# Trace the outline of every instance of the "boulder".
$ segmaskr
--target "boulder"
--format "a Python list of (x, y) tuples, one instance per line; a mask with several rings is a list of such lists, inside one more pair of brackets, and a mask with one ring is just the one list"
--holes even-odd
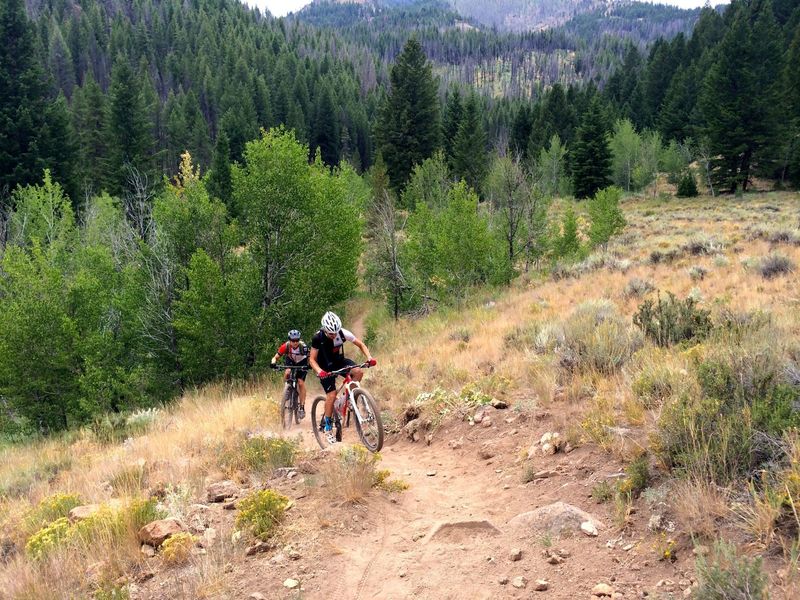
[(159, 547), (166, 539), (175, 534), (185, 531), (185, 528), (179, 520), (174, 518), (169, 518), (161, 520), (154, 521), (144, 526), (139, 530), (138, 535), (140, 541), (155, 548)]
[(518, 589), (522, 589), (526, 587), (528, 579), (523, 576), (517, 576), (519, 577), (515, 577), (512, 581), (512, 586)]
[(500, 532), (489, 520), (467, 520), (463, 521), (440, 522), (433, 527), (428, 537), (428, 541), (434, 540), (438, 542), (461, 543), (469, 539), (473, 539), (481, 537), (498, 535)]
[(89, 504), (87, 505), (78, 506), (73, 508), (69, 511), (68, 516), (70, 522), (77, 522), (85, 519), (97, 513), (101, 508), (101, 504)]
[(588, 522), (593, 524), (597, 530), (604, 528), (602, 522), (590, 514), (572, 505), (562, 502), (557, 502), (539, 508), (533, 511), (522, 513), (512, 518), (509, 522), (509, 526), (523, 533), (549, 533), (558, 535), (564, 532), (580, 532), (582, 524)]
[(597, 583), (592, 590), (592, 595), (596, 597), (612, 597), (614, 593), (613, 589), (610, 585), (603, 583)]
[(209, 502), (217, 503), (222, 502), (237, 495), (239, 488), (233, 481), (225, 480), (210, 485), (207, 489), (207, 498)]

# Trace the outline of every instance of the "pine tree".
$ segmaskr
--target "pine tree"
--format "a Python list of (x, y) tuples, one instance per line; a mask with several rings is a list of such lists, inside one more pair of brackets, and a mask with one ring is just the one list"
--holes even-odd
[(103, 176), (103, 160), (107, 147), (105, 133), (105, 117), (107, 113), (106, 98), (90, 73), (82, 86), (77, 88), (73, 100), (72, 111), (73, 125), (78, 143), (78, 152), (80, 167), (80, 185), (83, 191), (98, 191), (102, 188)]
[(230, 149), (227, 135), (222, 130), (217, 138), (207, 182), (207, 188), (210, 195), (219, 199), (229, 208), (229, 212), (234, 213), (231, 209), (232, 186), (230, 156)]
[(390, 76), (391, 89), (382, 108), (378, 128), (380, 148), (386, 162), (393, 187), (398, 190), (404, 186), (414, 165), (430, 157), (439, 145), (440, 135), (440, 122), (437, 86), (432, 73), (432, 68), (426, 58), (421, 45), (416, 39), (412, 38), (407, 43), (392, 68)]
[(115, 62), (112, 72), (112, 80), (109, 92), (109, 109), (106, 138), (108, 143), (105, 165), (105, 175), (108, 188), (112, 194), (122, 194), (126, 188), (131, 168), (143, 175), (152, 176), (152, 163), (151, 154), (154, 143), (152, 135), (152, 124), (149, 120), (140, 86), (136, 80), (133, 71), (125, 58), (120, 55)]
[(531, 110), (528, 104), (522, 104), (516, 114), (512, 126), (510, 138), (510, 148), (514, 153), (523, 158), (527, 158), (528, 142), (531, 134), (532, 124), (532, 117)]
[(606, 187), (611, 183), (611, 153), (608, 140), (608, 128), (599, 99), (595, 96), (591, 101), (587, 110), (583, 117), (576, 136), (576, 140), (571, 151), (574, 187), (576, 198), (585, 198), (592, 197), (597, 191)]
[(78, 209), (81, 203), (78, 173), (79, 148), (76, 140), (76, 136), (72, 125), (66, 100), (60, 93), (56, 100), (48, 104), (45, 113), (45, 125), (42, 131), (40, 151), (55, 181), (61, 184), (65, 192), (72, 202), (73, 208)]
[(448, 164), (452, 166), (453, 150), (456, 136), (459, 130), (459, 126), (462, 121), (464, 109), (459, 89), (455, 87), (449, 96), (446, 104), (442, 121), (442, 139), (445, 156)]
[(332, 167), (338, 165), (341, 157), (339, 124), (337, 111), (335, 107), (329, 87), (325, 85), (318, 99), (312, 135), (312, 144), (310, 148), (312, 155), (318, 147), (323, 162)]
[(479, 194), (488, 170), (487, 141), (477, 97), (473, 92), (464, 105), (463, 116), (453, 143), (453, 152), (451, 168), (456, 179), (462, 179)]
[(46, 88), (42, 68), (37, 59), (38, 55), (32, 27), (27, 18), (23, 0), (5, 0), (0, 7), (0, 114), (0, 207), (4, 198), (18, 186), (40, 181), (44, 164), (39, 152), (39, 139), (44, 124), (46, 100)]
[(796, 25), (794, 35), (787, 56), (786, 64), (784, 70), (784, 97), (786, 101), (786, 106), (791, 125), (789, 130), (788, 165), (789, 178), (795, 186), (800, 187), (800, 71), (797, 67), (800, 62), (800, 22)]
[(771, 164), (771, 152), (777, 125), (778, 87), (781, 59), (778, 30), (772, 12), (771, 5), (769, 1), (755, 5), (735, 4), (729, 10), (734, 11), (731, 24), (715, 52), (715, 60), (704, 81), (698, 102), (705, 121), (704, 132), (710, 142), (710, 150), (715, 157), (712, 161), (712, 177), (717, 185), (732, 192), (740, 188), (746, 191), (754, 164), (766, 171)]

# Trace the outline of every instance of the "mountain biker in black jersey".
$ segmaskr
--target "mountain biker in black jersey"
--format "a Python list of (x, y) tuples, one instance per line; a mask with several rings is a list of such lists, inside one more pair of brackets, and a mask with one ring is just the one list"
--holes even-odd
[(351, 332), (342, 327), (341, 319), (334, 313), (329, 311), (324, 314), (321, 320), (321, 329), (312, 337), (309, 361), (311, 367), (319, 377), (326, 396), (324, 415), (321, 425), (331, 445), (336, 442), (335, 436), (332, 430), (332, 419), (334, 404), (336, 396), (336, 376), (329, 373), (348, 366), (355, 367), (349, 372), (354, 381), (361, 381), (363, 374), (363, 370), (355, 366), (355, 362), (344, 357), (344, 344), (349, 341), (359, 348), (366, 358), (370, 366), (374, 366), (376, 361), (371, 355), (367, 346)]
[[(276, 365), (278, 360), (283, 356), (284, 362), (287, 366), (308, 366), (309, 350), (307, 346), (301, 339), (301, 333), (294, 329), (288, 332), (288, 341), (283, 343), (271, 360), (271, 365)], [(305, 418), (305, 405), (306, 393), (305, 380), (307, 372), (304, 370), (296, 370), (299, 402), (299, 419)], [(286, 369), (284, 375), (284, 380), (288, 380), (290, 373), (290, 369)]]

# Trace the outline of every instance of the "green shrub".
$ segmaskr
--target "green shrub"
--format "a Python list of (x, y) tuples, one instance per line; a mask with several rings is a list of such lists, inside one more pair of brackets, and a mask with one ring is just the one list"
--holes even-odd
[(638, 457), (626, 466), (626, 477), (618, 483), (618, 491), (623, 494), (627, 494), (633, 497), (637, 497), (649, 485), (650, 479), (648, 460), (646, 454)]
[(676, 193), (677, 197), (685, 198), (686, 197), (696, 197), (698, 194), (698, 190), (695, 177), (692, 171), (687, 169), (683, 172), (678, 181)]
[(254, 492), (239, 502), (239, 513), (236, 518), (236, 526), (240, 529), (246, 531), (255, 538), (265, 541), (274, 535), (277, 528), (284, 518), (286, 509), (289, 504), (288, 498), (272, 490), (260, 490)]
[(663, 363), (651, 363), (637, 374), (631, 386), (633, 392), (645, 408), (652, 409), (659, 407), (674, 394), (677, 387), (677, 375), (672, 367)]
[(626, 226), (626, 220), (619, 206), (619, 202), (622, 196), (622, 189), (613, 186), (598, 191), (592, 199), (588, 201), (587, 205), (590, 221), (588, 236), (593, 246), (606, 245), (612, 237), (621, 231)]
[(159, 507), (157, 499), (153, 498), (133, 498), (120, 513), (119, 517), (132, 531), (137, 532), (145, 525), (151, 522), (165, 518), (167, 515), (166, 511)]
[(73, 494), (57, 493), (41, 500), (25, 517), (23, 524), (25, 531), (34, 532), (48, 525), (61, 518), (67, 517), (71, 509), (82, 504), (80, 497)]
[(612, 499), (614, 495), (614, 491), (611, 485), (606, 481), (602, 481), (594, 486), (591, 493), (592, 498), (598, 503), (604, 503)]
[(698, 600), (765, 600), (769, 598), (767, 575), (763, 572), (761, 558), (750, 559), (738, 556), (735, 544), (720, 541), (715, 544), (709, 557), (698, 557), (696, 564), (696, 569), (699, 585), (695, 590), (692, 597)]
[(570, 370), (584, 371), (596, 370), (602, 373), (612, 373), (621, 367), (641, 344), (640, 337), (619, 314), (612, 303), (605, 301), (597, 301), (583, 304), (577, 307), (564, 323), (564, 340), (560, 350), (562, 366)]
[(706, 337), (712, 330), (712, 324), (709, 311), (698, 307), (695, 299), (688, 297), (683, 300), (679, 300), (670, 292), (665, 298), (659, 294), (656, 300), (646, 300), (639, 307), (633, 318), (634, 324), (641, 329), (644, 334), (660, 346), (665, 347), (679, 342), (700, 340)]

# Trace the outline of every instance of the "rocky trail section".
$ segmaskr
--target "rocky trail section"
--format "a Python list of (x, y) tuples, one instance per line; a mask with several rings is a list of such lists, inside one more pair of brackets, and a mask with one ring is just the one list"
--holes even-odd
[[(392, 494), (375, 491), (359, 505), (336, 503), (320, 494), (315, 465), (327, 459), (322, 452), (317, 460), (279, 473), (263, 485), (279, 490), (294, 501), (280, 542), (252, 546), (234, 545), (227, 552), (216, 597), (245, 598), (449, 599), (478, 598), (631, 598), (672, 594), (678, 597), (691, 596), (694, 557), (690, 547), (676, 548), (677, 561), (658, 561), (658, 540), (664, 535), (648, 531), (649, 509), (633, 515), (624, 531), (613, 525), (612, 503), (598, 504), (590, 497), (593, 487), (604, 479), (612, 484), (621, 474), (621, 464), (593, 445), (573, 449), (551, 433), (554, 419), (544, 410), (533, 414), (490, 408), (481, 410), (483, 423), (454, 422), (436, 432), (430, 444), (397, 437), (384, 449), (380, 466), (410, 484), (408, 491)], [(233, 532), (236, 497), (247, 493), (226, 483), (209, 488), (209, 503), (193, 521), (193, 531), (200, 536), (204, 527), (215, 529), (215, 537), (228, 538)], [(174, 570), (161, 572), (136, 588), (133, 598), (189, 597), (186, 587), (180, 588), (181, 572)], [(310, 451), (315, 445), (311, 432), (303, 432), (304, 443)]]

